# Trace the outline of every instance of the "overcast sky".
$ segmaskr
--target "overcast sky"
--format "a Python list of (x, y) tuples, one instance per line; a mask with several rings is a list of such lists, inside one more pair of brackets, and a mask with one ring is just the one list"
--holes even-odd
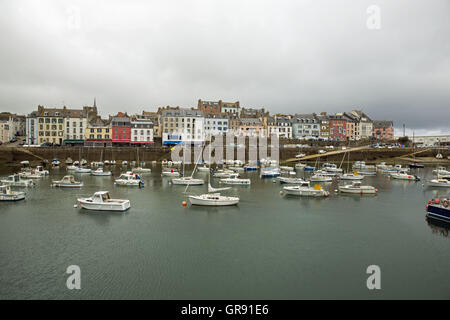
[[(450, 133), (450, 0), (402, 1), (316, 1), (207, 0), (195, 1), (125, 1), (103, 0), (74, 1), (0, 0), (0, 110), (28, 114), (40, 104), (50, 107), (68, 106), (74, 108), (92, 104), (95, 96), (100, 112), (104, 115), (122, 110), (133, 113), (168, 105), (187, 107), (196, 106), (198, 99), (232, 101), (239, 100), (244, 107), (264, 107), (272, 112), (301, 113), (326, 111), (330, 113), (361, 109), (374, 119), (392, 119), (398, 129), (404, 124), (417, 133)], [(375, 4), (380, 10), (379, 21), (376, 12), (367, 8)]]

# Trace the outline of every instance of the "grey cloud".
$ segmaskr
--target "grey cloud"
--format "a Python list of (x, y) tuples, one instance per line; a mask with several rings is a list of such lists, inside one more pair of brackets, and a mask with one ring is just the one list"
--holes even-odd
[[(0, 110), (27, 113), (36, 108), (37, 104), (77, 107), (88, 104), (96, 97), (103, 115), (126, 109), (133, 113), (166, 105), (195, 106), (198, 99), (240, 100), (243, 106), (268, 108), (272, 112), (335, 112), (359, 107), (375, 119), (392, 119), (399, 129), (404, 122), (409, 129), (450, 132), (450, 22), (448, 18), (450, 4), (446, 1), (228, 1), (60, 1), (0, 1), (0, 67)], [(370, 30), (366, 27), (367, 7), (374, 4), (381, 8), (381, 30)]]

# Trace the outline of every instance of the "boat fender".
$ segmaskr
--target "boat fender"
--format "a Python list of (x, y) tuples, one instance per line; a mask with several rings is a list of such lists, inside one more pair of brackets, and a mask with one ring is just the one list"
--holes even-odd
[(440, 202), (441, 201), (437, 198), (435, 198), (434, 201), (434, 203), (439, 204)]
[(378, 192), (378, 189), (375, 189), (375, 192)]
[(450, 204), (448, 200), (444, 200), (443, 202), (443, 206), (446, 208), (449, 207)]

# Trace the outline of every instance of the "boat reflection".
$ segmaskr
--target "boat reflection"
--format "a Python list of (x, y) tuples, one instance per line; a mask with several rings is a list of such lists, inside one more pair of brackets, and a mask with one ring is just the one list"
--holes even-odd
[(448, 222), (432, 218), (433, 217), (426, 217), (426, 220), (428, 225), (432, 231), (432, 233), (438, 234), (445, 237), (448, 237), (449, 233), (450, 226), (450, 222)]

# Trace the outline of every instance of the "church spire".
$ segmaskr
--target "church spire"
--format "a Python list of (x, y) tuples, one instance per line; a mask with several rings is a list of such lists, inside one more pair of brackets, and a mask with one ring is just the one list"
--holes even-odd
[(93, 107), (96, 108), (96, 99), (94, 96), (94, 102)]

